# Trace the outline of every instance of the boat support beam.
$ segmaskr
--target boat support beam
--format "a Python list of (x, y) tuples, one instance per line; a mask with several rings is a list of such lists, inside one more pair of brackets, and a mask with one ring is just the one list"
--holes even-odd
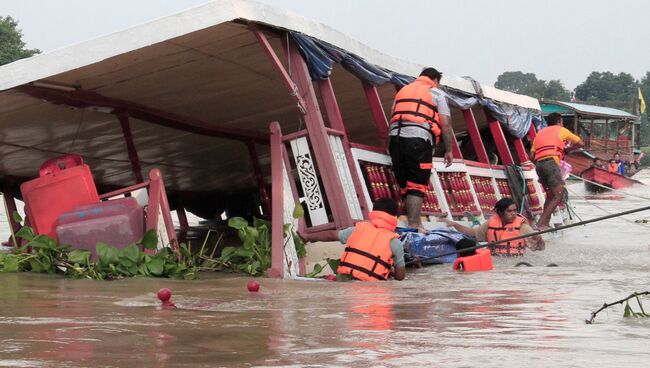
[(484, 108), (484, 112), (486, 116), (490, 130), (492, 134), (494, 140), (500, 157), (502, 165), (513, 165), (514, 161), (509, 149), (508, 144), (499, 121), (493, 117), (490, 111)]
[(54, 104), (58, 104), (76, 108), (108, 113), (117, 115), (127, 113), (129, 117), (148, 122), (154, 124), (201, 135), (244, 141), (254, 140), (256, 142), (267, 144), (269, 139), (267, 133), (237, 128), (224, 127), (198, 119), (180, 115), (129, 101), (107, 97), (95, 92), (83, 90), (65, 91), (31, 85), (23, 85), (11, 89), (35, 98), (42, 99)]

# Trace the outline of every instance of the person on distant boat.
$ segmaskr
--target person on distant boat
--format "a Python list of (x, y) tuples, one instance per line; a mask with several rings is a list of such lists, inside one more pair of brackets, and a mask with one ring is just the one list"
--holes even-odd
[[(505, 197), (496, 202), (494, 209), (495, 213), (488, 221), (476, 227), (472, 228), (447, 219), (440, 219), (449, 226), (454, 228), (458, 231), (474, 237), (480, 242), (492, 242), (516, 237), (533, 233), (534, 229), (529, 225), (524, 217), (517, 213), (516, 205), (513, 199)], [(528, 238), (497, 244), (491, 247), (491, 251), (492, 255), (506, 256), (513, 256), (524, 255), (526, 246), (534, 251), (545, 250), (545, 242), (539, 234)]]
[[(625, 161), (621, 160), (620, 153), (616, 152), (613, 159), (614, 161), (617, 165), (617, 169), (616, 173), (620, 174), (618, 175), (623, 175), (625, 174), (624, 169), (624, 162)], [(611, 169), (610, 172), (612, 172)]]
[(611, 173), (619, 174), (619, 172), (620, 164), (613, 158), (609, 161), (608, 166), (608, 171)]
[(450, 118), (450, 112), (445, 96), (438, 88), (442, 74), (434, 68), (425, 68), (414, 82), (401, 88), (397, 93), (394, 100), (389, 134), (390, 138), (389, 147), (394, 173), (405, 202), (408, 226), (412, 228), (418, 228), (420, 232), (425, 232), (421, 220), (421, 210), (423, 202), (424, 194), (428, 188), (432, 166), (432, 160), (435, 145), (442, 135), (445, 149), (444, 158), (446, 166), (450, 166), (453, 160), (452, 147), (453, 134), (449, 124)]
[(381, 198), (374, 202), (373, 209), (369, 214), (370, 221), (357, 222), (355, 226), (342, 230), (338, 233), (339, 239), (346, 247), (340, 259), (340, 263), (337, 271), (338, 275), (349, 275), (358, 280), (367, 281), (386, 280), (392, 275), (395, 280), (403, 280), (405, 276), (405, 265), (403, 245), (395, 231), (397, 225), (398, 205), (395, 200), (388, 198)]
[(540, 230), (549, 229), (551, 215), (562, 200), (565, 186), (560, 167), (560, 160), (563, 158), (567, 142), (571, 143), (573, 149), (584, 145), (580, 137), (572, 133), (567, 129), (563, 127), (563, 119), (559, 113), (551, 113), (546, 118), (548, 126), (538, 132), (531, 146), (530, 156), (531, 160), (535, 162), (536, 170), (540, 182), (544, 187), (547, 197), (544, 205), (543, 212), (538, 221), (537, 226)]
[(596, 158), (593, 159), (592, 163), (592, 167), (603, 168), (604, 168), (604, 166), (602, 160), (596, 157)]

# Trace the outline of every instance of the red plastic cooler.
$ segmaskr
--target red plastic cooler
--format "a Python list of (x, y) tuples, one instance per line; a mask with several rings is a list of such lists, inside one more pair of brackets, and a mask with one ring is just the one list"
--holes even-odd
[(59, 225), (55, 228), (60, 243), (70, 245), (76, 249), (83, 249), (91, 251), (94, 259), (97, 242), (101, 242), (121, 248), (138, 241), (144, 234), (144, 214), (143, 207), (139, 206), (135, 198), (131, 197), (107, 201), (97, 204), (80, 206), (76, 210), (64, 213), (60, 217)]
[(89, 166), (84, 164), (80, 155), (71, 154), (47, 160), (41, 167), (39, 178), (23, 183), (20, 188), (25, 204), (25, 211), (29, 219), (31, 226), (37, 234), (44, 234), (56, 239), (55, 229), (58, 224), (59, 216), (64, 213), (72, 210), (81, 205), (99, 203), (99, 198)]

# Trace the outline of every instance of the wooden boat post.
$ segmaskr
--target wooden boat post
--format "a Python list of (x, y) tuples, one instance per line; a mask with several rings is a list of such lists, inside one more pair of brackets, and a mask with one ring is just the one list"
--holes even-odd
[(514, 161), (509, 149), (506, 139), (501, 126), (498, 120), (492, 116), (491, 112), (486, 108), (484, 108), (484, 112), (486, 117), (488, 121), (489, 127), (496, 145), (498, 153), (501, 159), (501, 162), (505, 165), (513, 165)]
[(479, 162), (486, 164), (490, 164), (484, 144), (481, 138), (477, 123), (474, 116), (473, 112), (471, 108), (463, 110), (464, 119), (466, 124), (467, 129), (471, 139), (473, 147), (477, 155)]
[(141, 168), (139, 157), (133, 140), (132, 131), (131, 132), (129, 117), (127, 113), (118, 113), (117, 117), (120, 123), (123, 133), (124, 138), (127, 148), (128, 155), (132, 170), (136, 180), (136, 184), (144, 181)]

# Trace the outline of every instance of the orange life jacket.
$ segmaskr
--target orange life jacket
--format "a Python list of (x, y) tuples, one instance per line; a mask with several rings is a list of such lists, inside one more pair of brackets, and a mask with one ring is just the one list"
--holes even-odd
[(393, 264), (392, 253), (390, 246), (390, 240), (400, 237), (394, 231), (397, 224), (397, 218), (381, 211), (373, 211), (369, 213), (370, 222), (359, 222), (355, 225), (355, 229), (349, 237), (338, 268), (337, 273), (350, 275), (359, 280), (366, 281), (387, 280)]
[(430, 132), (438, 143), (441, 130), (439, 124), (439, 118), (437, 105), (432, 100), (432, 96), (430, 89), (438, 86), (431, 79), (425, 76), (420, 76), (413, 82), (399, 90), (396, 95), (394, 101), (394, 105), (391, 119), (391, 123), (397, 122), (402, 126), (418, 126)]
[(453, 264), (452, 269), (458, 271), (488, 271), (493, 269), (492, 258), (489, 249), (477, 249), (475, 255), (457, 258)]
[(619, 163), (608, 163), (608, 171), (611, 173), (618, 173), (619, 165)]
[[(527, 220), (519, 214), (511, 224), (503, 225), (499, 215), (495, 214), (491, 216), (488, 222), (487, 241), (492, 242), (517, 237), (521, 235), (521, 225)], [(526, 247), (525, 239), (519, 239), (512, 242), (504, 242), (491, 246), (492, 254), (495, 255), (524, 255)]]
[(558, 156), (562, 159), (564, 155), (565, 147), (564, 141), (560, 139), (559, 132), (562, 127), (558, 125), (548, 126), (537, 133), (533, 143), (535, 147), (535, 162), (545, 157)]

